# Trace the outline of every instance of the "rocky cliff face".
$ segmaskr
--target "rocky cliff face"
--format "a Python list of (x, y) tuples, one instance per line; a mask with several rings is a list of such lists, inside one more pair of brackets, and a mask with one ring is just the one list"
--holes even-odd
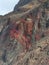
[[(0, 16), (0, 65), (49, 65), (49, 0), (20, 0), (16, 6), (14, 8), (14, 12), (8, 13), (10, 14), (6, 14), (5, 16)], [(18, 10), (18, 7), (20, 11), (17, 11)], [(18, 12), (16, 14), (15, 11), (16, 11)]]
[(14, 10), (14, 11), (18, 11), (16, 10), (21, 6), (25, 5), (32, 1), (33, 0), (19, 0), (18, 4), (15, 5)]

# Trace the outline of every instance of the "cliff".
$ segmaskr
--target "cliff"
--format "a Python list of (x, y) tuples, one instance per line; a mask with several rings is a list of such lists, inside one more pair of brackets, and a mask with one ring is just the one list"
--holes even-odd
[(49, 65), (49, 0), (20, 0), (16, 6), (15, 4), (14, 10), (11, 12), (3, 16), (0, 16), (0, 65)]

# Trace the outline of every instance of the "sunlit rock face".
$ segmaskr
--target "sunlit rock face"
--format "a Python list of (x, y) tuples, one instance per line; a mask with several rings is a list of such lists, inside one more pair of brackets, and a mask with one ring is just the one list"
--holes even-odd
[(17, 10), (19, 7), (24, 5), (32, 1), (33, 0), (21, 0), (18, 2), (19, 3), (15, 5), (14, 10), (14, 11), (18, 11)]

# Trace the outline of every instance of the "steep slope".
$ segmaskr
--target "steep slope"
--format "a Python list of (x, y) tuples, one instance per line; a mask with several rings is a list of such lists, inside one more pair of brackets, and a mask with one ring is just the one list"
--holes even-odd
[(16, 6), (15, 4), (14, 11), (18, 11), (16, 10), (21, 6), (25, 5), (32, 1), (33, 0), (20, 0)]
[[(0, 19), (0, 64), (3, 65), (49, 65), (49, 0), (39, 0), (41, 1), (37, 0), (20, 0), (18, 4), (19, 5), (16, 5), (13, 12), (9, 12), (11, 13), (4, 15), (6, 16), (1, 16)], [(19, 10), (20, 11), (17, 11), (17, 8), (18, 6)], [(16, 14), (15, 12), (16, 10), (17, 12)]]

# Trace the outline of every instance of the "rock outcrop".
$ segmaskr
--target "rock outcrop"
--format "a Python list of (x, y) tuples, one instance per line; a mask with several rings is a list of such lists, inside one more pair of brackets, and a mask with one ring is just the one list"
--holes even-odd
[[(5, 16), (0, 16), (0, 65), (49, 65), (49, 0), (20, 0), (16, 6), (14, 7), (14, 11), (9, 13), (10, 14), (3, 15)], [(19, 12), (18, 10), (19, 8)]]
[(19, 3), (15, 5), (14, 10), (15, 11), (17, 11), (20, 6), (23, 6), (27, 4), (33, 0), (21, 0), (18, 2)]

